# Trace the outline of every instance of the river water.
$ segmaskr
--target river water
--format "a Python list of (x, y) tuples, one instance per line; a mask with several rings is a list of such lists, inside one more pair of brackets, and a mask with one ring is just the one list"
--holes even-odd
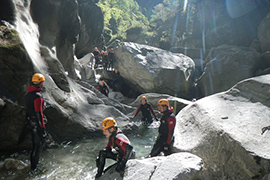
[[(95, 160), (100, 150), (104, 148), (107, 144), (108, 140), (104, 136), (97, 138), (89, 139), (85, 139), (63, 142), (56, 148), (50, 148), (44, 149), (41, 155), (39, 166), (46, 169), (47, 171), (43, 173), (36, 175), (29, 175), (27, 171), (21, 175), (14, 173), (8, 172), (2, 173), (0, 171), (0, 179), (28, 179), (26, 180), (34, 179), (38, 180), (49, 179), (54, 179), (85, 180), (94, 179), (96, 172), (96, 167)], [(149, 154), (157, 136), (158, 132), (157, 128), (158, 126), (158, 122), (154, 122), (151, 127), (147, 128), (142, 125), (140, 125), (137, 131), (127, 135), (131, 142), (136, 152), (136, 159), (139, 159)], [(25, 151), (20, 153), (15, 153), (10, 156), (12, 158), (21, 160), (26, 163), (30, 165), (29, 158), (29, 152)], [(116, 161), (110, 160), (106, 160), (106, 167), (114, 163)]]

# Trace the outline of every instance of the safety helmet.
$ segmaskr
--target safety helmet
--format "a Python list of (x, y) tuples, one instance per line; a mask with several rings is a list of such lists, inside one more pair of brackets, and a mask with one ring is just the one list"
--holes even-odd
[(157, 105), (159, 106), (160, 105), (164, 106), (165, 104), (168, 108), (169, 106), (169, 101), (166, 99), (161, 99), (159, 100)]
[(145, 96), (141, 96), (141, 100), (147, 100), (147, 97)]
[(105, 84), (104, 81), (102, 81), (99, 83), (103, 86)]
[(45, 81), (45, 77), (40, 73), (35, 73), (32, 77), (32, 81), (34, 84), (38, 84)]
[(117, 125), (117, 124), (114, 118), (112, 117), (108, 117), (104, 119), (101, 124), (102, 128), (102, 130), (105, 130), (112, 127), (116, 127)]

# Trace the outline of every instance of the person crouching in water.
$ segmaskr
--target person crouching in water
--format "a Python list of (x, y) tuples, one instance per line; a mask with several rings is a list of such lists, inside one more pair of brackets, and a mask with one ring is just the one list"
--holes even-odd
[(159, 131), (158, 129), (159, 134), (153, 147), (150, 154), (146, 157), (153, 157), (158, 155), (162, 152), (163, 152), (165, 156), (170, 155), (172, 152), (172, 148), (174, 141), (174, 135), (173, 137), (176, 121), (175, 115), (173, 113), (173, 109), (170, 109), (169, 102), (167, 99), (160, 99), (158, 102), (158, 109), (162, 114), (162, 116), (160, 120), (160, 124)]
[(35, 73), (32, 77), (32, 85), (27, 87), (28, 94), (26, 96), (26, 115), (28, 127), (30, 129), (32, 138), (32, 149), (30, 157), (31, 164), (31, 168), (32, 172), (35, 171), (40, 171), (37, 167), (42, 149), (45, 141), (46, 134), (44, 118), (43, 112), (44, 104), (44, 100), (42, 94), (41, 96), (41, 92), (45, 79), (45, 78), (42, 74), (38, 73)]
[(150, 113), (151, 110), (151, 112), (156, 120), (157, 120), (157, 118), (154, 111), (153, 110), (152, 105), (147, 102), (147, 98), (146, 96), (142, 96), (141, 99), (141, 104), (137, 109), (137, 110), (133, 116), (134, 119), (141, 110), (142, 114), (142, 122), (148, 125), (152, 123), (153, 121), (152, 117)]
[(108, 117), (103, 120), (101, 124), (104, 136), (109, 139), (107, 145), (104, 149), (100, 150), (99, 155), (96, 160), (96, 164), (98, 169), (95, 177), (96, 179), (102, 176), (106, 158), (109, 158), (117, 161), (115, 170), (120, 173), (121, 177), (122, 175), (123, 177), (126, 164), (129, 159), (134, 159), (135, 157), (135, 152), (134, 152), (129, 140), (122, 132), (117, 126), (117, 124), (114, 118), (110, 117)]

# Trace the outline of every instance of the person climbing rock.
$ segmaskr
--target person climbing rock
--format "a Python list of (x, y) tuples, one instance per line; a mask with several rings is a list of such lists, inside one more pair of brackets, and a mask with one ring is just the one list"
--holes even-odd
[(108, 96), (109, 92), (109, 88), (107, 86), (104, 81), (100, 81), (100, 84), (97, 88), (101, 93), (107, 96)]
[(126, 164), (129, 159), (134, 159), (135, 157), (135, 153), (131, 144), (129, 140), (117, 126), (115, 119), (111, 117), (108, 117), (103, 120), (101, 124), (104, 136), (109, 139), (107, 145), (104, 149), (100, 150), (99, 155), (96, 160), (96, 164), (98, 169), (95, 177), (96, 179), (102, 176), (103, 171), (105, 164), (105, 160), (108, 158), (112, 159), (117, 161), (115, 170), (120, 173), (121, 176), (123, 177)]
[(31, 169), (33, 171), (38, 171), (37, 165), (41, 154), (47, 133), (45, 127), (45, 122), (43, 113), (44, 105), (44, 99), (41, 93), (42, 88), (45, 80), (45, 78), (42, 74), (38, 73), (35, 73), (32, 77), (32, 85), (28, 86), (27, 89), (28, 92), (26, 96), (26, 112), (27, 126), (30, 131), (31, 131), (32, 141), (32, 150), (30, 155)]
[(152, 114), (157, 121), (157, 118), (154, 111), (153, 110), (152, 105), (147, 102), (147, 97), (145, 96), (141, 96), (141, 104), (137, 109), (137, 110), (133, 116), (134, 119), (138, 114), (141, 110), (142, 114), (142, 122), (149, 125), (150, 124), (153, 122), (152, 115), (151, 117), (150, 110)]
[(175, 115), (173, 113), (173, 109), (170, 109), (169, 102), (167, 99), (160, 99), (158, 102), (158, 109), (162, 114), (162, 118), (161, 116), (160, 123), (161, 123), (158, 132), (160, 133), (159, 134), (153, 147), (150, 153), (147, 157), (153, 157), (158, 155), (162, 152), (163, 152), (165, 156), (170, 155), (172, 152), (172, 146), (174, 142), (174, 135), (173, 137), (176, 121)]

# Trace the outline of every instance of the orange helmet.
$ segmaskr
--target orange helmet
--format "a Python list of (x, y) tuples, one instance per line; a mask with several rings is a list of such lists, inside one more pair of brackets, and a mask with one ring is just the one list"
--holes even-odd
[(147, 100), (147, 97), (145, 96), (141, 96), (141, 100)]
[(35, 73), (32, 77), (32, 81), (34, 84), (38, 84), (45, 81), (45, 79), (44, 75), (43, 75), (40, 73)]
[(169, 106), (169, 101), (166, 99), (161, 99), (159, 100), (157, 105), (160, 106), (158, 105), (163, 105), (161, 106), (166, 105), (168, 108)]
[(102, 128), (102, 130), (105, 130), (112, 127), (116, 127), (117, 125), (117, 124), (113, 117), (108, 117), (104, 119), (101, 124)]
[(104, 81), (100, 81), (100, 83), (102, 86), (106, 83)]
[(115, 73), (119, 72), (118, 71), (118, 69), (115, 69)]

